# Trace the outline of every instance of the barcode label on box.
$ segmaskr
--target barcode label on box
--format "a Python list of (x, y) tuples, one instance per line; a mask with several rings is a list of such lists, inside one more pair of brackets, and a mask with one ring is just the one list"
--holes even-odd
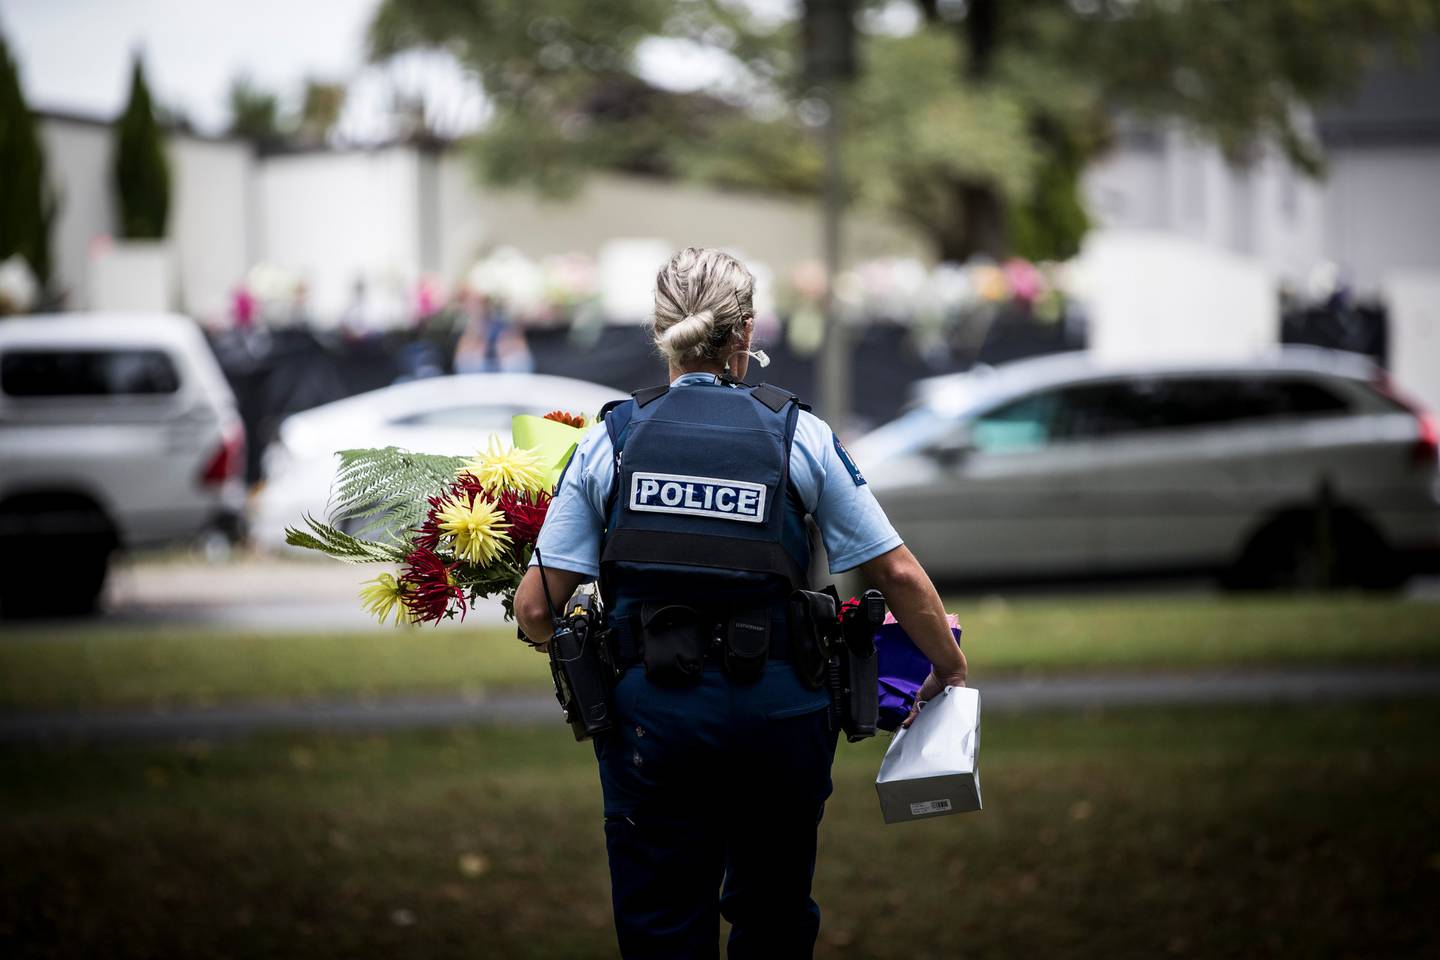
[(943, 812), (951, 810), (952, 806), (951, 801), (947, 798), (942, 799), (920, 802), (910, 804), (910, 811), (912, 816)]

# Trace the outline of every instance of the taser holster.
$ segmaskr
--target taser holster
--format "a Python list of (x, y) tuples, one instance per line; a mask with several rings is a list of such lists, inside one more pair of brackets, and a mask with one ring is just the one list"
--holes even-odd
[(841, 705), (840, 724), (851, 743), (875, 735), (878, 721), (878, 661), (874, 638), (885, 617), (884, 597), (873, 588), (863, 594), (857, 607), (848, 608), (843, 615), (841, 629), (845, 649), (837, 658), (840, 665)]
[(878, 710), (878, 662), (875, 654), (874, 635), (885, 619), (884, 597), (877, 591), (868, 589), (857, 605), (840, 612), (837, 595), (833, 586), (823, 591), (796, 590), (790, 597), (791, 656), (797, 675), (809, 689), (829, 688), (832, 724), (843, 730), (851, 742), (873, 736), (877, 728)]

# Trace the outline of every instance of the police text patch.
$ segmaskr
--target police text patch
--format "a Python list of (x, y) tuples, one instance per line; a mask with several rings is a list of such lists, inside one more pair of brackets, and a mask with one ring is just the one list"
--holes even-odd
[(766, 485), (746, 481), (644, 472), (632, 473), (628, 507), (633, 510), (709, 517), (761, 524), (765, 520)]

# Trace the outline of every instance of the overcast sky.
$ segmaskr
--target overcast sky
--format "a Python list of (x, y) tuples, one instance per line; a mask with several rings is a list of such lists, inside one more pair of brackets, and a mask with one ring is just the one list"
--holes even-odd
[(452, 126), (474, 125), (483, 113), (483, 98), (453, 65), (435, 57), (413, 57), (385, 72), (364, 64), (364, 32), (378, 0), (0, 0), (0, 24), (19, 63), (24, 94), (33, 107), (73, 111), (108, 118), (120, 111), (128, 91), (129, 62), (133, 50), (143, 50), (150, 85), (158, 101), (178, 107), (203, 130), (218, 132), (228, 123), (227, 91), (233, 78), (246, 72), (260, 85), (295, 96), (307, 75), (351, 82), (353, 102), (344, 122), (345, 132), (357, 140), (380, 133), (391, 83), (426, 92)]
[[(350, 100), (339, 131), (346, 140), (361, 141), (386, 136), (386, 106), (396, 87), (407, 93), (423, 92), (444, 131), (458, 134), (482, 122), (486, 108), (481, 90), (448, 58), (436, 55), (409, 55), (384, 69), (364, 63), (364, 34), (379, 0), (0, 0), (0, 27), (20, 65), (22, 88), (34, 108), (70, 111), (108, 119), (119, 112), (127, 94), (131, 51), (142, 49), (152, 90), (159, 101), (178, 108), (204, 132), (221, 132), (228, 122), (227, 92), (233, 77), (246, 72), (260, 85), (296, 97), (306, 76), (350, 83)], [(649, 79), (678, 90), (719, 83), (727, 67), (715, 55), (662, 41), (642, 49), (642, 69)], [(790, 10), (795, 0), (748, 0), (754, 7), (772, 16)]]

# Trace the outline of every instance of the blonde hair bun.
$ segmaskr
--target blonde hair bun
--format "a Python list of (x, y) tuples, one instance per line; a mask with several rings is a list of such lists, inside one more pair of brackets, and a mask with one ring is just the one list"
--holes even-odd
[(713, 311), (703, 310), (698, 313), (687, 315), (679, 322), (665, 329), (660, 335), (663, 348), (673, 352), (676, 356), (682, 356), (701, 346), (709, 340), (714, 330), (715, 318)]
[(715, 249), (690, 247), (679, 251), (662, 267), (657, 276), (652, 334), (657, 349), (671, 366), (679, 367), (706, 362), (725, 365), (733, 354), (743, 333), (745, 321), (753, 315), (754, 276), (734, 257)]

